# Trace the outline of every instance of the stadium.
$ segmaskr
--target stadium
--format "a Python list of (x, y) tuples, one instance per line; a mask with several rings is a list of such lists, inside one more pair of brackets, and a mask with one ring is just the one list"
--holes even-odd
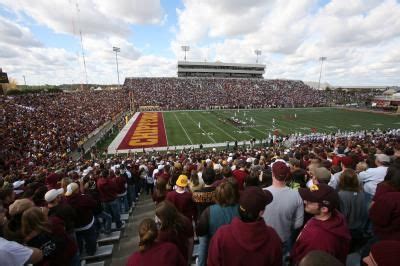
[[(279, 3), (258, 4), (242, 1), (213, 3), (185, 1), (176, 5), (156, 0), (147, 10), (148, 3), (111, 3), (91, 0), (86, 2), (73, 1), (31, 5), (0, 1), (0, 33), (7, 37), (0, 41), (0, 108), (0, 265), (118, 265), (180, 266), (339, 265), (397, 265), (400, 260), (400, 94), (396, 63), (398, 37), (378, 41), (382, 36), (371, 28), (371, 19), (381, 14), (395, 22), (400, 5), (395, 1), (370, 3), (361, 9), (357, 4), (342, 6), (335, 2), (309, 4), (313, 10), (302, 11), (293, 3), (283, 6)], [(356, 22), (365, 27), (369, 40), (347, 29)], [(338, 28), (320, 29), (328, 21)], [(348, 17), (353, 18), (347, 26), (340, 23)], [(173, 60), (163, 53), (174, 53)]]

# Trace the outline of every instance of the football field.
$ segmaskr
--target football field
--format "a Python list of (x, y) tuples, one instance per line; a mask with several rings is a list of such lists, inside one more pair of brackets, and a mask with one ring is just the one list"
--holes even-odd
[(269, 135), (278, 133), (283, 135), (297, 133), (305, 134), (316, 133), (326, 133), (342, 131), (353, 131), (378, 129), (400, 128), (400, 116), (356, 111), (334, 108), (284, 108), (278, 109), (226, 110), (173, 111), (136, 113), (109, 147), (109, 153), (130, 151), (146, 148), (153, 148), (181, 146), (189, 146), (202, 144), (206, 147), (223, 146), (228, 142), (232, 143), (244, 141), (265, 139)]
[[(230, 142), (235, 141), (266, 138), (266, 136), (276, 130), (281, 134), (287, 134), (296, 133), (309, 134), (313, 132), (326, 132), (349, 131), (375, 129), (400, 128), (400, 116), (391, 116), (382, 114), (370, 113), (331, 108), (313, 108), (303, 109), (278, 109), (236, 110), (165, 112), (163, 113), (168, 145), (179, 145)], [(237, 123), (232, 120), (235, 118), (240, 122)]]

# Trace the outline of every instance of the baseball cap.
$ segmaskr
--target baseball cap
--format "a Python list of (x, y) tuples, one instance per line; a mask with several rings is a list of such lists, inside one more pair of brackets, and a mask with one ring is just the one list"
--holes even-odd
[(265, 209), (265, 206), (272, 202), (273, 198), (273, 196), (270, 191), (266, 190), (262, 190), (261, 188), (252, 186), (246, 188), (241, 195), (239, 201), (240, 209), (243, 211), (253, 215), (256, 216), (260, 213), (259, 212)]
[(67, 196), (69, 196), (73, 194), (79, 187), (77, 183), (73, 182), (74, 183), (70, 183), (67, 187), (67, 192), (64, 194)]
[(390, 163), (391, 159), (390, 161), (390, 157), (385, 154), (375, 154), (376, 160), (380, 162), (385, 162)]
[(53, 201), (58, 195), (62, 195), (64, 193), (64, 189), (62, 188), (58, 189), (52, 189), (47, 192), (44, 197), (46, 201), (47, 202), (49, 203)]
[(18, 180), (17, 182), (16, 180), (13, 184), (13, 188), (16, 189), (20, 187), (25, 184), (25, 181), (23, 180)]
[(314, 175), (320, 183), (326, 183), (326, 184), (330, 181), (331, 177), (331, 172), (327, 169), (324, 167), (319, 167), (314, 170)]
[(188, 184), (188, 177), (185, 175), (180, 175), (177, 180), (176, 183), (176, 185), (182, 187), (186, 187)]
[(302, 199), (311, 202), (321, 203), (323, 205), (330, 208), (330, 210), (332, 210), (338, 207), (339, 202), (339, 198), (337, 193), (333, 188), (326, 184), (315, 184), (310, 187), (310, 189), (306, 188), (299, 188), (299, 193)]

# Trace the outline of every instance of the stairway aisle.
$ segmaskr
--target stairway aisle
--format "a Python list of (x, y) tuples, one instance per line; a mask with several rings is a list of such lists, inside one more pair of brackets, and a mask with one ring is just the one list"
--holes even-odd
[(151, 197), (145, 194), (142, 194), (135, 208), (130, 216), (125, 228), (123, 231), (121, 238), (114, 248), (110, 264), (107, 263), (107, 265), (120, 266), (125, 266), (128, 259), (130, 255), (138, 249), (138, 244), (139, 240), (138, 233), (138, 227), (140, 222), (145, 218), (154, 218), (155, 205)]

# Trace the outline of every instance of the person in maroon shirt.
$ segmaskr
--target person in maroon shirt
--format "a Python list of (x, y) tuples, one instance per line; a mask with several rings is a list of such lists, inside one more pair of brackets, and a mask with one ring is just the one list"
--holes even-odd
[(97, 188), (100, 194), (100, 198), (103, 206), (104, 211), (111, 215), (114, 222), (116, 222), (116, 226), (118, 229), (121, 228), (123, 223), (120, 218), (120, 208), (118, 196), (118, 186), (114, 179), (109, 176), (108, 170), (104, 169), (102, 170), (100, 178), (96, 181)]
[(168, 192), (167, 197), (166, 195), (166, 200), (170, 201), (178, 210), (180, 212), (185, 216), (191, 221), (196, 221), (197, 217), (197, 213), (196, 206), (194, 202), (192, 197), (192, 193), (185, 190), (188, 184), (188, 177), (185, 175), (180, 175), (176, 183), (176, 188), (174, 191)]
[(186, 262), (190, 264), (193, 250), (194, 234), (193, 228), (190, 220), (183, 215), (168, 201), (163, 201), (157, 205), (155, 212), (156, 214), (156, 222), (159, 226), (160, 230), (157, 238), (159, 242), (170, 242), (176, 245), (184, 258)]
[(139, 226), (139, 236), (140, 240), (139, 245), (139, 250), (130, 256), (127, 262), (126, 266), (147, 265), (153, 265), (176, 266), (186, 266), (187, 264), (184, 258), (180, 252), (176, 245), (168, 242), (160, 242), (156, 241), (158, 234), (157, 226), (154, 220), (147, 218), (142, 221)]
[(300, 188), (299, 192), (305, 204), (305, 212), (315, 215), (305, 225), (294, 245), (291, 252), (291, 259), (293, 264), (297, 265), (306, 254), (313, 250), (318, 250), (325, 251), (338, 259), (344, 264), (350, 248), (350, 242), (351, 236), (343, 215), (337, 211), (339, 204), (339, 198), (337, 193), (331, 186), (324, 184), (314, 184), (309, 188)]
[(167, 192), (166, 189), (167, 182), (165, 179), (161, 178), (158, 181), (157, 179), (156, 188), (154, 192), (153, 191), (152, 197), (153, 201), (157, 204), (165, 200)]
[(282, 265), (282, 244), (278, 235), (274, 229), (266, 225), (263, 216), (265, 206), (272, 202), (273, 196), (269, 191), (256, 187), (251, 186), (244, 190), (239, 201), (239, 218), (234, 218), (230, 224), (221, 226), (211, 240), (209, 248), (207, 263), (208, 266), (237, 266), (242, 265), (253, 266)]
[(244, 183), (245, 179), (248, 175), (248, 174), (245, 169), (246, 164), (245, 163), (243, 160), (240, 160), (237, 165), (238, 169), (234, 170), (232, 173), (232, 174), (237, 181), (239, 185), (239, 190), (243, 190), (244, 188)]
[(97, 248), (97, 236), (94, 221), (93, 209), (96, 207), (96, 202), (90, 195), (82, 194), (79, 190), (79, 185), (73, 182), (67, 186), (67, 190), (65, 194), (66, 198), (66, 202), (76, 211), (76, 218), (74, 222), (75, 231), (80, 253), (82, 255), (83, 247), (83, 242), (85, 242), (86, 252), (88, 255), (92, 255), (96, 252)]

